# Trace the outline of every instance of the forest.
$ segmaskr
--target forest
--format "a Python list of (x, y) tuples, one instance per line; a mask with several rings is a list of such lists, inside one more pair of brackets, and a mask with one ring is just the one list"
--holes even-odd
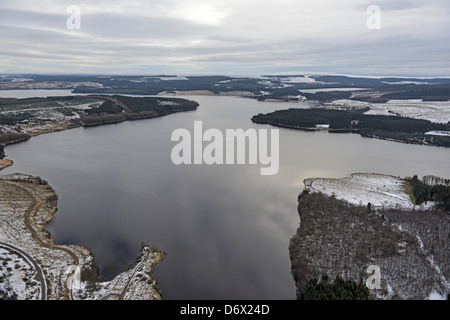
[(5, 145), (29, 139), (33, 135), (40, 132), (40, 126), (50, 126), (64, 123), (66, 128), (81, 126), (93, 126), (120, 122), (128, 120), (144, 119), (167, 115), (175, 112), (195, 110), (199, 104), (194, 101), (178, 98), (148, 97), (128, 97), (117, 95), (112, 96), (100, 95), (89, 95), (87, 96), (60, 96), (44, 98), (9, 99), (0, 99), (0, 155), (4, 156), (2, 150)]
[(189, 100), (177, 98), (137, 97), (131, 97), (127, 96), (113, 95), (108, 99), (99, 107), (88, 110), (87, 115), (83, 115), (81, 118), (82, 125), (87, 126), (93, 126), (105, 124), (116, 123), (128, 120), (144, 119), (167, 115), (175, 112), (195, 110), (199, 106), (197, 102)]
[(412, 177), (407, 179), (411, 185), (415, 201), (417, 205), (431, 201), (435, 202), (435, 206), (442, 208), (450, 214), (450, 179), (445, 179), (437, 177), (431, 176), (425, 176), (422, 180), (418, 179), (417, 174)]
[(276, 126), (307, 130), (314, 130), (317, 124), (328, 124), (330, 133), (344, 133), (351, 132), (358, 133), (365, 137), (377, 138), (417, 144), (426, 144), (438, 146), (450, 147), (450, 137), (425, 135), (425, 133), (434, 130), (440, 130), (445, 131), (450, 129), (450, 124), (438, 124), (425, 120), (396, 116), (372, 115), (364, 114), (369, 108), (343, 110), (339, 110), (322, 108), (302, 109), (292, 109), (280, 110), (266, 114), (259, 114), (251, 118), (254, 123), (264, 124), (268, 124)]
[(299, 300), (369, 300), (369, 288), (361, 281), (358, 283), (350, 279), (345, 281), (341, 276), (337, 275), (334, 281), (330, 283), (328, 275), (324, 274), (319, 281), (315, 277), (310, 279), (307, 284), (305, 289), (299, 295)]
[[(407, 210), (394, 207), (385, 207), (369, 210), (365, 203), (357, 206), (331, 196), (327, 196), (319, 192), (302, 192), (298, 198), (298, 210), (301, 222), (296, 233), (291, 239), (289, 247), (293, 275), (297, 288), (297, 299), (364, 299), (366, 291), (360, 280), (368, 280), (367, 271), (369, 265), (379, 266), (381, 276), (380, 289), (369, 290), (369, 299), (417, 299), (422, 300), (427, 298), (434, 289), (446, 297), (448, 291), (446, 277), (450, 271), (448, 262), (449, 224), (448, 214), (439, 208)], [(432, 183), (438, 182), (427, 179), (422, 180)], [(324, 281), (319, 280), (322, 275), (326, 275)], [(353, 280), (346, 283), (338, 279)]]

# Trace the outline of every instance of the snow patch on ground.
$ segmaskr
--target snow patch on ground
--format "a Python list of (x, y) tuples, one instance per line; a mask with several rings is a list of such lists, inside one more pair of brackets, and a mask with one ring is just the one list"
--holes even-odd
[(346, 99), (337, 99), (339, 100), (335, 100), (330, 103), (324, 103), (324, 105), (329, 106), (343, 107), (360, 108), (364, 108), (369, 107), (372, 105), (368, 102), (361, 101)]
[(0, 292), (4, 293), (3, 299), (7, 298), (20, 300), (33, 299), (39, 299), (40, 288), (36, 276), (36, 271), (28, 261), (18, 254), (13, 251), (0, 247)]
[(299, 90), (300, 92), (305, 93), (310, 93), (314, 94), (318, 92), (326, 92), (345, 91), (357, 91), (370, 90), (366, 88), (318, 88), (316, 89), (303, 89)]
[(425, 133), (427, 135), (447, 136), (450, 137), (450, 131), (430, 131)]
[(315, 79), (308, 76), (303, 76), (305, 77), (294, 77), (282, 78), (282, 82), (289, 83), (313, 83), (317, 81)]
[(190, 80), (186, 77), (182, 76), (177, 76), (173, 77), (159, 77), (160, 80), (164, 81), (171, 80), (169, 81), (176, 80)]
[(447, 298), (439, 293), (435, 291), (432, 291), (429, 296), (428, 299), (429, 300), (447, 300)]
[(384, 104), (370, 104), (370, 110), (364, 114), (379, 115), (394, 115), (416, 119), (428, 120), (434, 123), (442, 123), (447, 124), (450, 120), (450, 102), (448, 101), (443, 102), (433, 101), (407, 100), (392, 100)]
[[(386, 103), (372, 103), (361, 101), (346, 99), (339, 99), (328, 103), (324, 103), (324, 106), (331, 107), (369, 108), (371, 109), (364, 114), (371, 115), (398, 116), (416, 119), (421, 119), (430, 121), (434, 123), (441, 123), (445, 124), (450, 122), (450, 101), (422, 101), (421, 99), (399, 100), (391, 100)], [(300, 90), (303, 92), (312, 92), (310, 93), (320, 92), (322, 89)], [(326, 90), (331, 91), (331, 89), (323, 89)], [(355, 88), (351, 90), (356, 90)]]
[(366, 206), (370, 202), (372, 207), (398, 208), (411, 209), (415, 207), (405, 189), (405, 181), (399, 178), (392, 176), (378, 174), (358, 173), (342, 178), (309, 178), (304, 181), (307, 190), (314, 192), (319, 192), (331, 196), (333, 195), (337, 198), (356, 205), (362, 205)]

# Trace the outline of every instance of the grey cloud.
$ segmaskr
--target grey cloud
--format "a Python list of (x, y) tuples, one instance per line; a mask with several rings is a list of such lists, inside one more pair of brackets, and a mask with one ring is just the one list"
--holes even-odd
[[(448, 17), (450, 9), (446, 1), (440, 0), (421, 2), (415, 0), (391, 1), (384, 0), (368, 1), (346, 0), (341, 7), (334, 2), (322, 0), (317, 2), (284, 1), (277, 4), (266, 2), (259, 5), (254, 1), (232, 2), (237, 7), (227, 11), (220, 23), (202, 23), (179, 12), (181, 1), (75, 1), (82, 8), (81, 30), (68, 30), (66, 26), (67, 15), (65, 8), (74, 1), (4, 1), (0, 5), (0, 69), (13, 74), (19, 67), (22, 73), (24, 62), (36, 65), (51, 65), (53, 70), (76, 70), (81, 67), (94, 72), (108, 70), (127, 73), (127, 68), (135, 73), (140, 67), (143, 73), (163, 69), (176, 74), (183, 70), (206, 70), (210, 73), (217, 73), (233, 64), (235, 70), (251, 70), (255, 75), (275, 70), (283, 71), (305, 69), (327, 70), (339, 72), (354, 70), (391, 74), (395, 69), (402, 74), (420, 72), (417, 76), (448, 75), (450, 64), (448, 57), (450, 46), (448, 32), (450, 25)], [(369, 4), (378, 4), (382, 10), (382, 29), (368, 31), (366, 25), (367, 14), (365, 10)], [(216, 1), (217, 8), (229, 8), (229, 2)]]

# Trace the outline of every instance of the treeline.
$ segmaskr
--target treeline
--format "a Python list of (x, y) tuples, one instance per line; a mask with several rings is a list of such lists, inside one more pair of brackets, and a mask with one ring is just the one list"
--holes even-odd
[[(81, 117), (81, 124), (85, 126), (95, 126), (105, 124), (110, 124), (122, 122), (127, 120), (131, 120), (146, 119), (161, 116), (158, 112), (154, 111), (144, 111), (137, 113), (133, 113), (127, 112), (116, 114), (95, 114)], [(74, 120), (77, 121), (79, 120)]]
[(4, 147), (5, 145), (13, 143), (27, 140), (31, 138), (31, 136), (27, 134), (21, 133), (0, 133), (0, 158), (1, 160), (5, 156), (4, 151)]
[(369, 300), (369, 288), (361, 281), (358, 283), (352, 280), (344, 280), (341, 276), (336, 276), (335, 282), (330, 283), (327, 275), (323, 275), (319, 282), (316, 277), (309, 280), (304, 291), (300, 293), (299, 299), (302, 300)]
[(124, 110), (123, 109), (115, 104), (110, 100), (105, 100), (100, 106), (85, 110), (85, 113), (89, 115), (106, 113), (109, 114), (115, 114), (120, 113)]
[(20, 98), (22, 99), (14, 98), (10, 98), (12, 99), (6, 98), (2, 98), (4, 99), (0, 99), (0, 106), (4, 105), (8, 105), (25, 104), (23, 103), (31, 104), (45, 102), (45, 99), (47, 98)]
[(23, 133), (0, 133), (0, 144), (4, 146), (11, 143), (27, 140), (31, 138), (31, 136), (27, 134)]
[(31, 104), (36, 104), (47, 103), (50, 101), (68, 101), (77, 99), (81, 98), (85, 98), (84, 97), (76, 96), (53, 96), (55, 97), (37, 98), (39, 97), (29, 98), (6, 98), (0, 99), (0, 106), (4, 105)]
[[(93, 82), (101, 83), (103, 88), (84, 86), (79, 86), (73, 91), (77, 93), (120, 94), (131, 94), (152, 95), (156, 95), (161, 92), (166, 91), (208, 90), (217, 93), (224, 90), (218, 88), (217, 84), (223, 81), (231, 80), (232, 78), (225, 76), (199, 76), (189, 77), (188, 80), (180, 80), (175, 76), (172, 81), (169, 76), (163, 76), (166, 80), (159, 79), (159, 76), (149, 77), (145, 77), (145, 81), (143, 81), (143, 77), (133, 76), (116, 76), (113, 78), (106, 77), (98, 78)], [(223, 85), (229, 86), (233, 86), (233, 90), (237, 90), (239, 85), (231, 82)], [(239, 86), (246, 89), (257, 82), (254, 80), (251, 84)]]
[(433, 186), (433, 185), (437, 185), (442, 184), (440, 185), (450, 186), (450, 179), (448, 179), (432, 175), (428, 175), (423, 177), (422, 176), (422, 181), (426, 184)]
[(131, 111), (135, 113), (139, 113), (145, 111), (154, 111), (161, 115), (179, 111), (194, 110), (198, 107), (198, 103), (194, 101), (178, 98), (166, 98), (144, 97), (115, 96), (112, 97), (117, 99), (121, 102), (125, 104)]
[(0, 124), (5, 125), (14, 125), (21, 122), (26, 120), (30, 120), (33, 116), (31, 113), (27, 112), (17, 112), (19, 113), (0, 114)]
[(450, 212), (450, 188), (448, 179), (439, 178), (431, 176), (427, 176), (422, 182), (419, 178), (415, 174), (411, 179), (407, 179), (411, 185), (416, 204), (419, 205), (428, 201), (435, 201), (437, 206), (442, 208), (448, 212)]
[(125, 116), (125, 114), (99, 114), (93, 113), (95, 114), (85, 115), (87, 116), (82, 116), (81, 119), (77, 119), (73, 120), (75, 122), (80, 124), (84, 126), (95, 126), (105, 124), (109, 124), (122, 122), (127, 120)]

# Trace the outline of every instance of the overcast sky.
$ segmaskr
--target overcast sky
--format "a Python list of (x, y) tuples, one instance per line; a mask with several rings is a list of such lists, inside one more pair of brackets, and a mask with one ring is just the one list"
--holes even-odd
[[(250, 75), (292, 73), (327, 73), (365, 75), (432, 76), (450, 76), (450, 0), (417, 0), (292, 0), (151, 0), (147, 1), (81, 0), (0, 0), (0, 73), (84, 73), (107, 74), (209, 74)], [(381, 9), (380, 29), (369, 29), (367, 23), (368, 19), (374, 25), (374, 15), (366, 10), (372, 4)], [(72, 4), (80, 8), (80, 29), (70, 29), (67, 25), (68, 18), (76, 28), (76, 21), (67, 10)]]

